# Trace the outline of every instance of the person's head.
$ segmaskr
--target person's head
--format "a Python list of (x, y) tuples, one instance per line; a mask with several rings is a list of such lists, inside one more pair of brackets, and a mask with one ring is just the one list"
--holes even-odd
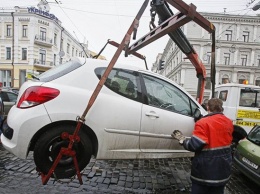
[(222, 100), (221, 100), (217, 98), (213, 98), (209, 100), (207, 105), (209, 106), (207, 108), (209, 112), (214, 112), (212, 113), (217, 112), (222, 112), (223, 110), (223, 106), (222, 108), (223, 103)]

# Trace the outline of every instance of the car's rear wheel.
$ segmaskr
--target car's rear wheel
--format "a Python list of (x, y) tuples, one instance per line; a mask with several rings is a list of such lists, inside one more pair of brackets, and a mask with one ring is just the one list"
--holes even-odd
[[(76, 126), (70, 125), (66, 125), (62, 126), (56, 126), (51, 128), (47, 131), (40, 137), (36, 143), (34, 150), (34, 161), (39, 171), (44, 173), (44, 175), (48, 173), (50, 169), (58, 155), (62, 147), (67, 147), (69, 143), (69, 139), (62, 139), (60, 135), (64, 132), (68, 132), (69, 134), (73, 134)], [(92, 152), (92, 144), (90, 138), (83, 132), (81, 130), (79, 134), (80, 138), (80, 142), (74, 143), (73, 148), (76, 152), (76, 156), (78, 164), (80, 171), (84, 169), (89, 162), (91, 158)], [(67, 178), (71, 177), (76, 174), (75, 166), (74, 165), (73, 158), (69, 156), (63, 156), (59, 162), (54, 172), (56, 177), (61, 179), (62, 178)]]

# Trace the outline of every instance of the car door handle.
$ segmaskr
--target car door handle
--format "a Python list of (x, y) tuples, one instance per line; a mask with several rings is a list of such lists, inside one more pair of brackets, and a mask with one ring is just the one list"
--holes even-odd
[(153, 111), (149, 112), (146, 112), (145, 114), (146, 116), (151, 117), (159, 118), (159, 115), (157, 114)]
[(242, 119), (236, 118), (238, 119), (235, 120), (244, 120)]

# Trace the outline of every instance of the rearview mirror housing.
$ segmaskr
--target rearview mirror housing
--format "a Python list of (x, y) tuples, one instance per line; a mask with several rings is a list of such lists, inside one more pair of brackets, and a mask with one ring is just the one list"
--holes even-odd
[(199, 120), (202, 116), (201, 112), (199, 108), (196, 108), (194, 112), (194, 118), (195, 122)]

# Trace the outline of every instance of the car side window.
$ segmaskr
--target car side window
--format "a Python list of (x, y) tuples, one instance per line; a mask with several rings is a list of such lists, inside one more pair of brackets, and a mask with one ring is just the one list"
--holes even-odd
[(159, 108), (186, 115), (191, 116), (196, 108), (197, 108), (197, 105), (193, 102), (191, 100), (188, 96), (179, 89), (173, 85), (167, 82), (149, 75), (143, 75), (145, 85), (147, 93), (148, 103), (148, 105), (154, 106)]
[(16, 102), (17, 98), (17, 95), (9, 92), (7, 94), (10, 102)]
[[(139, 81), (139, 76), (137, 72), (132, 71), (128, 70), (118, 69), (114, 68), (116, 69), (112, 69), (104, 85), (118, 94), (136, 101), (140, 101), (141, 95), (138, 85), (139, 84), (138, 79)], [(103, 74), (105, 70), (105, 68), (97, 68), (95, 71), (96, 74), (99, 78), (100, 79)]]
[(7, 92), (1, 92), (0, 94), (0, 98), (1, 97), (3, 102), (9, 102), (9, 99), (7, 94), (5, 93)]
[(221, 101), (226, 101), (228, 95), (228, 91), (226, 90), (222, 91), (221, 91), (219, 95), (219, 99), (223, 100)]

